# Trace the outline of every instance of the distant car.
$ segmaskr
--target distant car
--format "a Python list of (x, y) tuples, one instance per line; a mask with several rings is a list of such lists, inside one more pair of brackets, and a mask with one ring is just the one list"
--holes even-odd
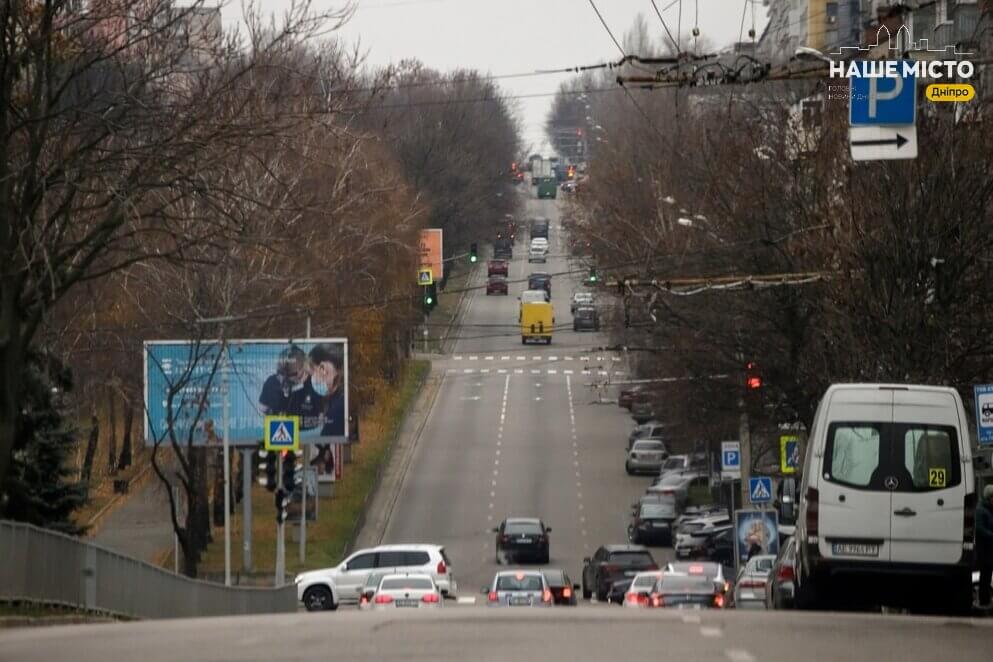
[(546, 263), (547, 259), (547, 248), (539, 246), (531, 246), (528, 255), (528, 263)]
[(505, 260), (497, 260), (496, 259), (488, 261), (488, 276), (499, 275), (506, 277), (508, 276), (508, 262)]
[(639, 545), (605, 545), (598, 548), (594, 555), (584, 559), (582, 582), (583, 598), (588, 599), (595, 591), (598, 601), (605, 601), (611, 584), (617, 580), (632, 577), (639, 572), (658, 569), (658, 565), (647, 548)]
[(726, 565), (731, 566), (735, 565), (734, 532), (732, 528), (727, 528), (715, 532), (705, 539), (703, 543), (703, 555), (707, 560)]
[(649, 398), (637, 398), (632, 404), (630, 408), (631, 416), (635, 422), (640, 424), (657, 417), (656, 406), (654, 402)]
[(621, 389), (618, 396), (618, 404), (619, 406), (630, 410), (636, 395), (646, 389), (644, 384), (637, 384), (630, 387)]
[(668, 454), (665, 444), (660, 440), (638, 440), (633, 445), (627, 456), (625, 467), (627, 474), (643, 473), (657, 474)]
[(689, 559), (702, 557), (705, 553), (705, 547), (707, 539), (714, 534), (732, 528), (731, 520), (726, 515), (713, 518), (707, 518), (694, 522), (687, 522), (682, 525), (681, 529), (677, 534), (674, 548), (676, 559)]
[(725, 606), (726, 598), (706, 577), (691, 575), (682, 575), (665, 573), (653, 589), (650, 598), (650, 608), (671, 608), (720, 609)]
[(554, 605), (576, 606), (578, 602), (577, 593), (580, 589), (579, 584), (573, 584), (568, 575), (562, 569), (546, 569), (541, 570), (552, 593)]
[(672, 545), (673, 535), (672, 527), (677, 515), (677, 506), (673, 500), (657, 500), (640, 503), (637, 512), (632, 519), (629, 531), (631, 542), (638, 544), (647, 544), (658, 543)]
[(507, 518), (499, 526), (492, 529), (496, 536), (496, 561), (498, 565), (505, 560), (512, 562), (528, 559), (540, 563), (549, 563), (550, 548), (549, 535), (551, 528), (546, 526), (539, 518)]
[(378, 611), (392, 609), (403, 609), (438, 608), (442, 606), (443, 597), (429, 574), (409, 574), (388, 574), (382, 578), (373, 598), (373, 608)]
[(506, 277), (493, 275), (488, 278), (486, 289), (486, 295), (497, 294), (508, 295), (509, 291), (508, 285)]
[(660, 470), (658, 482), (670, 475), (682, 474), (693, 471), (704, 472), (707, 468), (707, 458), (705, 455), (689, 454), (681, 454), (677, 455), (670, 455)]
[(593, 306), (583, 306), (576, 309), (573, 314), (573, 330), (577, 332), (583, 330), (598, 332), (600, 329), (600, 320), (598, 311)]
[(692, 472), (669, 474), (658, 482), (650, 486), (645, 492), (649, 494), (671, 495), (682, 508), (687, 507), (689, 500), (689, 495), (691, 488), (709, 486), (710, 478), (706, 473)]
[(730, 574), (722, 564), (705, 561), (695, 561), (691, 562), (669, 562), (663, 570), (665, 574), (697, 576), (703, 576), (712, 582), (720, 593), (727, 594), (731, 592), (732, 587), (729, 580)]
[(594, 295), (589, 292), (577, 292), (573, 294), (570, 306), (571, 313), (575, 314), (576, 309), (581, 306), (593, 306), (595, 301)]
[(562, 183), (560, 188), (565, 192), (573, 193), (576, 189), (576, 185), (575, 181), (571, 180), (567, 180)]
[(765, 608), (765, 598), (766, 586), (770, 578), (770, 573), (776, 559), (776, 555), (757, 555), (749, 559), (739, 572), (734, 585), (734, 606), (739, 609), (750, 608)]
[(491, 584), (481, 590), (482, 594), (487, 596), (487, 605), (493, 607), (551, 607), (553, 603), (553, 596), (547, 581), (541, 571), (535, 570), (511, 570), (496, 573)]
[(633, 581), (633, 577), (625, 577), (612, 582), (608, 588), (605, 601), (609, 604), (623, 606), (625, 597), (630, 588)]
[(649, 571), (639, 573), (632, 578), (628, 584), (626, 591), (623, 597), (623, 606), (631, 608), (645, 608), (649, 607), (650, 596), (654, 588), (663, 575), (662, 571)]
[[(649, 438), (664, 439), (668, 431), (668, 425), (657, 421), (649, 421), (635, 427), (629, 435), (627, 448), (629, 449), (636, 439)], [(669, 456), (673, 458), (678, 456)]]
[(796, 591), (796, 565), (797, 549), (796, 538), (792, 537), (781, 548), (772, 565), (765, 588), (765, 604), (767, 609), (789, 609), (794, 606)]
[(551, 296), (551, 276), (545, 272), (533, 272), (528, 277), (528, 290), (536, 290), (545, 289)]

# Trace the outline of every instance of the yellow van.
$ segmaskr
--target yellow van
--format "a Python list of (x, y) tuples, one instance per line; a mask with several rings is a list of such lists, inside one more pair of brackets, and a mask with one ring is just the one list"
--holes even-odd
[(547, 344), (551, 343), (554, 321), (552, 304), (544, 301), (534, 302), (522, 301), (521, 308), (521, 330), (522, 344), (526, 344), (529, 339), (543, 341)]

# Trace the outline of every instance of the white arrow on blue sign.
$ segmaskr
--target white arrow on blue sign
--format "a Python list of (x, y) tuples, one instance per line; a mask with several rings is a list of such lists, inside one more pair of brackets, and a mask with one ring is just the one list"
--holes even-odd
[(772, 482), (770, 477), (752, 477), (749, 481), (749, 494), (751, 503), (767, 503), (771, 501), (772, 497)]

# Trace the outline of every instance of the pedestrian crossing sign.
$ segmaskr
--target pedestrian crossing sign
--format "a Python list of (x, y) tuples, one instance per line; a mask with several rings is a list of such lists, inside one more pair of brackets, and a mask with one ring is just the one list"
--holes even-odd
[(772, 489), (771, 478), (767, 477), (754, 477), (749, 480), (749, 494), (751, 503), (767, 503), (771, 501), (772, 495)]
[(781, 470), (782, 474), (795, 474), (800, 464), (799, 455), (799, 438), (793, 435), (781, 435), (780, 440)]
[(286, 450), (299, 451), (299, 416), (265, 416), (265, 451), (279, 451)]
[(433, 284), (433, 270), (429, 267), (421, 267), (418, 272), (418, 284), (422, 286), (429, 286)]

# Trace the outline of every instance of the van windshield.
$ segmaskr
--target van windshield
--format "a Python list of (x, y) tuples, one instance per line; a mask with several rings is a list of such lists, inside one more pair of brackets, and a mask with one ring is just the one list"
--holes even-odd
[(892, 490), (906, 492), (940, 490), (958, 485), (961, 480), (961, 473), (957, 435), (953, 427), (921, 424), (862, 422), (838, 422), (830, 425), (825, 453), (826, 479), (833, 482), (873, 490)]

